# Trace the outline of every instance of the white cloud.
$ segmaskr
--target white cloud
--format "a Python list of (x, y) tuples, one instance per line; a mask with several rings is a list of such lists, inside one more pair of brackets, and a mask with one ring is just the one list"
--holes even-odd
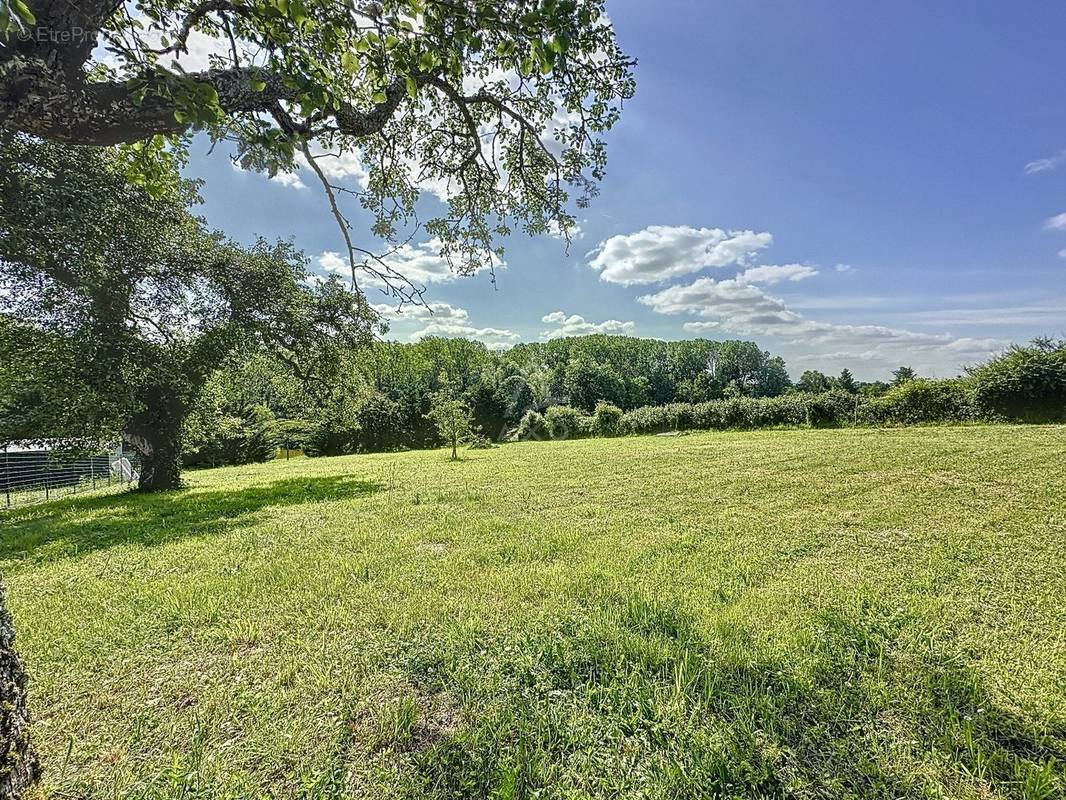
[(334, 251), (324, 251), (318, 258), (319, 267), (326, 272), (338, 273), (350, 276), (350, 267), (349, 262), (338, 253)]
[(850, 271), (853, 269), (852, 265), (844, 263), (839, 263), (835, 265), (835, 270), (841, 273)]
[[(158, 65), (174, 72), (200, 72), (211, 68), (211, 56), (219, 56), (231, 62), (230, 42), (226, 39), (208, 35), (196, 30), (191, 30), (186, 40), (187, 52), (178, 53), (170, 52), (158, 57)], [(101, 37), (100, 42), (94, 50), (92, 56), (94, 62), (118, 69), (124, 64), (119, 57), (105, 47), (106, 41)], [(162, 30), (150, 27), (143, 32), (146, 46), (154, 50), (162, 49)], [(244, 63), (254, 63), (248, 42), (237, 40), (238, 50)], [(133, 8), (132, 17), (143, 25), (147, 25), (148, 19), (138, 10)]]
[[(565, 238), (561, 227), (556, 220), (553, 219), (548, 222), (548, 234), (554, 238), (561, 239)], [(569, 229), (569, 233), (570, 239), (575, 241), (583, 238), (583, 232), (580, 224), (575, 222)]]
[[(399, 274), (414, 283), (438, 283), (452, 281), (460, 276), (451, 267), (447, 259), (439, 255), (443, 244), (437, 238), (415, 245), (407, 244), (401, 245), (394, 253), (383, 260)], [(493, 257), (491, 261), (479, 267), (477, 272), (488, 268), (503, 269), (507, 265), (501, 260)]]
[[(381, 259), (396, 273), (416, 285), (449, 282), (462, 276), (452, 270), (448, 260), (440, 255), (442, 243), (436, 238), (423, 243), (400, 245), (393, 253)], [(319, 268), (325, 272), (350, 277), (351, 273), (350, 266), (347, 258), (336, 251), (324, 251), (317, 259)], [(383, 283), (369, 272), (356, 272), (360, 283), (373, 287), (383, 287)], [(506, 262), (494, 257), (491, 265), (495, 270), (506, 269)], [(490, 268), (489, 263), (485, 263), (474, 272)]]
[(853, 325), (829, 323), (812, 320), (789, 308), (783, 300), (766, 294), (761, 288), (737, 279), (718, 281), (708, 278), (700, 278), (690, 284), (673, 286), (656, 293), (640, 296), (637, 300), (659, 313), (669, 315), (686, 314), (705, 319), (683, 324), (685, 331), (695, 333), (713, 331), (742, 336), (770, 336), (782, 338), (795, 345), (829, 344), (844, 352), (875, 352), (886, 362), (905, 360), (908, 353), (935, 351), (957, 363), (968, 358), (983, 357), (1007, 345), (1006, 341), (996, 339), (961, 337), (912, 331), (874, 325)]
[(556, 326), (541, 333), (541, 337), (549, 340), (569, 336), (579, 336), (598, 333), (630, 335), (634, 331), (635, 323), (631, 321), (622, 321), (611, 319), (598, 323), (590, 322), (578, 315), (568, 315), (562, 311), (555, 311), (541, 317), (541, 321)]
[(382, 304), (372, 304), (372, 308), (382, 316), (391, 321), (402, 322), (430, 320), (437, 322), (446, 320), (464, 323), (469, 322), (469, 315), (466, 309), (451, 306), (445, 302), (424, 304), (406, 304), (401, 307), (386, 303)]
[(306, 189), (307, 187), (298, 174), (289, 172), (280, 172), (270, 178), (271, 181), (290, 188), (301, 189)]
[(1024, 168), (1025, 173), (1030, 175), (1055, 169), (1066, 162), (1066, 150), (1063, 150), (1050, 157), (1038, 159), (1027, 163)]
[[(317, 165), (329, 181), (340, 181), (353, 180), (364, 190), (369, 184), (369, 172), (364, 168), (358, 154), (350, 151), (338, 152), (326, 151), (317, 146), (311, 146), (311, 151)], [(298, 154), (296, 160), (302, 169), (310, 169), (306, 159), (302, 154)]]
[(749, 268), (737, 275), (737, 280), (746, 283), (753, 283), (774, 284), (784, 281), (794, 282), (818, 275), (818, 270), (804, 264), (788, 264), (786, 265), (764, 265)]
[(1059, 250), (1057, 255), (1062, 258), (1066, 258), (1066, 248)]
[(1066, 231), (1066, 212), (1063, 212), (1048, 219), (1045, 224), (1045, 228), (1052, 230)]
[[(465, 309), (441, 302), (424, 305), (407, 304), (400, 308), (388, 303), (372, 304), (372, 308), (402, 331), (408, 330), (400, 336), (408, 341), (416, 341), (429, 336), (452, 338), (462, 337), (481, 341), (490, 349), (502, 349), (518, 343), (522, 337), (514, 331), (490, 327), (477, 327), (471, 324), (469, 312)], [(414, 330), (408, 329), (413, 322), (419, 326)]]
[(626, 235), (616, 235), (600, 243), (598, 247), (589, 253), (591, 267), (600, 272), (600, 280), (626, 285), (649, 284), (663, 281), (669, 278), (696, 272), (708, 267), (722, 267), (734, 264), (744, 264), (750, 255), (770, 245), (772, 241), (771, 233), (747, 231), (727, 231), (716, 228), (694, 228), (686, 226), (650, 226), (640, 231)]
[(446, 319), (439, 321), (432, 321), (422, 329), (411, 334), (408, 338), (413, 341), (430, 336), (436, 336), (448, 338), (460, 337), (474, 339), (482, 342), (490, 349), (504, 349), (518, 343), (521, 339), (520, 335), (510, 330), (488, 327), (478, 328), (460, 321), (450, 321)]

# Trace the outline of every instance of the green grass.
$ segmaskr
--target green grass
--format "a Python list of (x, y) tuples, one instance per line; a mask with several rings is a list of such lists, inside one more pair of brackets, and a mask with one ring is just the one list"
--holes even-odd
[(0, 559), (32, 684), (35, 732), (46, 770), (42, 792), (57, 797), (567, 797), (1064, 797), (1066, 784), (1066, 427), (994, 427), (770, 431), (508, 445), (449, 463), (442, 451), (283, 462), (192, 473), (183, 494), (76, 498), (3, 515)]

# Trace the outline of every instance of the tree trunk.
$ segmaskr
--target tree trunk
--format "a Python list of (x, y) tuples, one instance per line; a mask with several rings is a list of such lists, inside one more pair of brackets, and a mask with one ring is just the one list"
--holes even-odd
[(14, 648), (15, 636), (12, 619), (6, 607), (3, 584), (0, 584), (0, 798), (18, 798), (36, 781), (39, 774), (39, 766), (29, 738), (29, 726), (30, 718), (27, 705), (26, 676), (23, 666)]
[(181, 488), (181, 436), (186, 407), (179, 389), (167, 386), (159, 386), (152, 389), (146, 398), (144, 409), (132, 417), (123, 438), (141, 454), (141, 465), (139, 473), (138, 490), (144, 492), (166, 491)]

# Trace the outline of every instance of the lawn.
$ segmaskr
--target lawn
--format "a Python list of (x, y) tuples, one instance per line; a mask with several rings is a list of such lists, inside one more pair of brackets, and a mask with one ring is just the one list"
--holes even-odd
[(173, 495), (80, 497), (1, 515), (0, 559), (27, 666), (48, 797), (855, 797), (1062, 798), (1066, 784), (1066, 427), (975, 427), (772, 431), (513, 444), (447, 461), (442, 451), (291, 461), (190, 473), (190, 490)]

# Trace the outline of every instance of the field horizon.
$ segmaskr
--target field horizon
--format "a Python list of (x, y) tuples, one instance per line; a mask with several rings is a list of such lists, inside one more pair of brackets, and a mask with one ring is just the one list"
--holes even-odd
[(0, 563), (28, 672), (34, 736), (44, 766), (40, 797), (846, 797), (1057, 798), (1066, 792), (1066, 426), (986, 426), (772, 430), (509, 444), (448, 461), (442, 450), (281, 461), (190, 472), (183, 492), (78, 497), (3, 513)]

